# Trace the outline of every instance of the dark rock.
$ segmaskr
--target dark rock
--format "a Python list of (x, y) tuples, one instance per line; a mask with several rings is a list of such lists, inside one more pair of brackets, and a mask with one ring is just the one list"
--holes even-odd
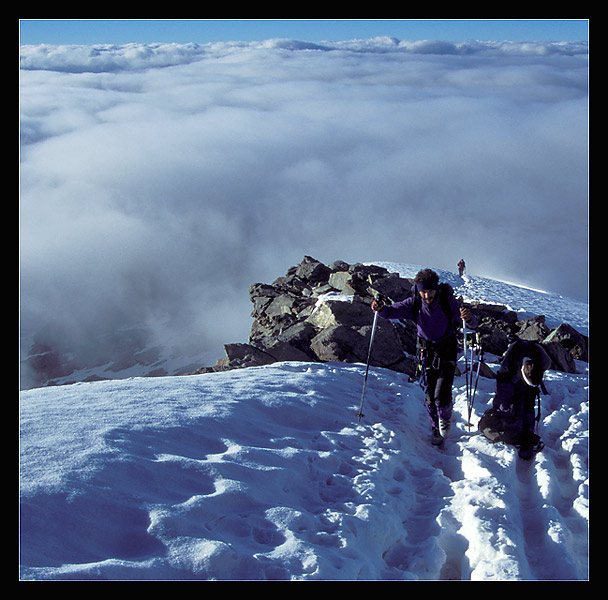
[[(416, 371), (416, 359), (412, 358), (408, 359), (402, 343), (402, 338), (399, 333), (399, 326), (390, 322), (379, 318), (372, 348), (370, 360), (371, 365), (403, 372), (413, 376)], [(372, 327), (369, 325), (360, 330), (365, 336), (369, 348), (369, 339)]]
[(516, 336), (520, 339), (528, 341), (541, 342), (548, 336), (551, 330), (545, 323), (545, 316), (541, 315), (516, 323), (518, 330)]
[(276, 362), (274, 358), (265, 352), (248, 344), (240, 343), (224, 344), (224, 349), (226, 353), (226, 357), (218, 360), (214, 368), (217, 371), (254, 366), (259, 366)]
[(488, 326), (487, 321), (486, 323), (478, 327), (479, 338), (480, 344), (484, 351), (501, 357), (507, 349), (510, 343), (510, 336), (504, 331), (501, 328)]
[(331, 272), (329, 268), (319, 261), (309, 256), (305, 256), (303, 261), (296, 267), (295, 274), (296, 276), (305, 281), (312, 283), (327, 282), (328, 279)]
[(576, 373), (576, 367), (572, 356), (565, 347), (558, 342), (544, 342), (541, 344), (553, 362), (553, 369), (568, 373)]
[(320, 362), (347, 362), (352, 363), (361, 362), (366, 360), (366, 341), (363, 335), (356, 330), (344, 325), (338, 324), (334, 324), (324, 328), (312, 339), (310, 347)]
[(337, 271), (330, 274), (329, 279), (329, 285), (334, 289), (341, 292), (346, 295), (355, 295), (355, 288), (351, 285), (352, 279), (352, 274), (346, 270), (343, 271)]
[(330, 271), (334, 272), (337, 271), (346, 271), (349, 269), (350, 265), (344, 261), (340, 260), (337, 260), (330, 264), (329, 267)]
[(477, 373), (478, 365), (480, 370), (480, 376), (491, 379), (496, 379), (496, 374), (492, 370), (485, 362), (481, 362), (480, 366), (479, 363), (474, 364), (473, 371)]
[(306, 362), (315, 361), (317, 357), (311, 349), (311, 341), (318, 331), (310, 324), (306, 322), (299, 322), (282, 332), (277, 336), (266, 341), (263, 350), (270, 355), (277, 361), (302, 361)]
[(416, 324), (408, 320), (403, 320), (401, 321), (396, 321), (392, 322), (395, 333), (398, 336), (402, 350), (408, 355), (417, 356), (417, 328)]
[(329, 300), (318, 303), (313, 311), (306, 321), (318, 329), (322, 329), (339, 324), (343, 324), (351, 328), (359, 328), (369, 324), (373, 321), (373, 312), (367, 303), (359, 302), (335, 301)]
[(546, 343), (553, 342), (557, 342), (569, 351), (572, 357), (577, 360), (588, 361), (588, 338), (577, 331), (567, 323), (563, 323), (549, 334), (544, 340)]
[(402, 278), (395, 274), (392, 274), (388, 276), (377, 280), (370, 286), (372, 290), (378, 292), (388, 299), (393, 303), (402, 301), (410, 296), (413, 285), (413, 280)]
[(311, 352), (306, 352), (300, 349), (289, 341), (282, 341), (278, 340), (266, 346), (264, 351), (275, 360), (271, 362), (293, 361), (306, 362), (310, 362), (315, 360), (315, 355)]

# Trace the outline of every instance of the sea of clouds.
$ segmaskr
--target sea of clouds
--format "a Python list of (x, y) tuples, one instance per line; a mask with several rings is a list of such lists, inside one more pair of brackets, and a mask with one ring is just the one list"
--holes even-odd
[(287, 40), (201, 44), (147, 44), (20, 47), (20, 260), (21, 326), (24, 339), (43, 328), (66, 339), (101, 345), (105, 332), (141, 323), (154, 327), (156, 340), (207, 349), (217, 359), (225, 342), (245, 341), (251, 324), (248, 284), (276, 279), (306, 254), (327, 262), (378, 260), (426, 264), (451, 270), (464, 257), (471, 273), (525, 284), (578, 298), (586, 298), (588, 245), (588, 43), (398, 41), (392, 37), (317, 44)]

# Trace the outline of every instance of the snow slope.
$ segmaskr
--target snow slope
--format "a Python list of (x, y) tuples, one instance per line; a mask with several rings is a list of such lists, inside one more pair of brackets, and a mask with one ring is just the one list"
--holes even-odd
[[(56, 579), (379, 580), (398, 579), (517, 580), (588, 579), (588, 373), (586, 363), (577, 362), (578, 374), (550, 372), (545, 376), (549, 395), (543, 396), (541, 433), (547, 447), (531, 461), (521, 461), (511, 447), (491, 444), (466, 426), (467, 412), (463, 377), (455, 379), (455, 428), (443, 451), (431, 446), (422, 390), (401, 374), (381, 369), (370, 369), (362, 422), (357, 419), (365, 366), (285, 362), (263, 367), (192, 376), (103, 381), (21, 391), (21, 579)], [(511, 293), (513, 310), (533, 310), (540, 292), (485, 279), (466, 278), (458, 283), (473, 294), (483, 288), (484, 301), (504, 302), (504, 291)], [(493, 382), (482, 378), (473, 409), (473, 424), (492, 402)], [(544, 294), (548, 306), (584, 319), (580, 304)]]

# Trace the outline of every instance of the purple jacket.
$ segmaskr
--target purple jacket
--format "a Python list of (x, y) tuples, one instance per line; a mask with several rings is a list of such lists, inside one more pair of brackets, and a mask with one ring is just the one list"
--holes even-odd
[[(450, 324), (450, 320), (440, 305), (438, 292), (430, 305), (422, 301), (416, 322), (418, 335), (425, 340), (431, 342), (437, 342), (445, 338), (454, 332)], [(378, 314), (385, 319), (406, 319), (413, 320), (413, 296), (389, 306), (385, 306)], [(459, 306), (454, 296), (450, 294), (448, 298), (448, 305), (451, 311), (453, 323), (462, 323)], [(471, 319), (466, 326), (475, 329), (479, 320), (473, 315)]]

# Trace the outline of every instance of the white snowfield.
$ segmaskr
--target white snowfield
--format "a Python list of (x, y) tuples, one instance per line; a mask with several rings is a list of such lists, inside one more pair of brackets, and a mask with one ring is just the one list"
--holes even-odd
[[(207, 580), (584, 580), (588, 578), (588, 364), (577, 361), (578, 374), (547, 372), (540, 430), (546, 448), (531, 461), (522, 461), (513, 447), (492, 444), (476, 432), (477, 420), (492, 403), (495, 381), (481, 378), (473, 409), (473, 427), (468, 428), (464, 377), (455, 378), (454, 426), (443, 450), (433, 447), (421, 388), (402, 374), (371, 368), (361, 423), (357, 418), (365, 365), (284, 362), (262, 367), (192, 376), (116, 380), (28, 390), (21, 393), (21, 579)], [(558, 316), (586, 333), (586, 305), (533, 290), (480, 278), (452, 276), (460, 290), (483, 290), (483, 300), (508, 303), (512, 309)], [(533, 309), (544, 301), (544, 310)]]

